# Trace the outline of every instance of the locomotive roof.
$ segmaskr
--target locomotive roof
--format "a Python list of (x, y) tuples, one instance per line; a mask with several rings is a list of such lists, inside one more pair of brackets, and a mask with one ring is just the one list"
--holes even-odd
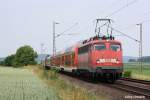
[(88, 42), (80, 44), (80, 45), (77, 46), (80, 47), (91, 44), (100, 43), (116, 43), (121, 44), (121, 42), (116, 40), (95, 40)]
[(121, 44), (122, 43), (116, 40), (114, 40), (114, 37), (110, 38), (111, 37), (104, 37), (104, 40), (103, 37), (99, 37), (95, 36), (96, 37), (91, 38), (88, 40), (80, 41), (78, 42), (74, 45), (70, 47), (68, 47), (68, 48), (56, 53), (57, 56), (64, 54), (71, 54), (69, 53), (74, 52), (75, 49), (89, 44), (102, 43), (117, 43)]

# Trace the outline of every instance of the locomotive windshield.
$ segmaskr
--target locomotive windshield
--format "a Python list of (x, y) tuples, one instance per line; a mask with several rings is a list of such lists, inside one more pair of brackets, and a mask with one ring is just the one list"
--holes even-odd
[(111, 50), (114, 51), (121, 51), (121, 47), (120, 44), (111, 44), (110, 47)]
[(107, 47), (103, 44), (95, 44), (94, 48), (95, 46), (95, 50), (105, 50), (106, 48)]

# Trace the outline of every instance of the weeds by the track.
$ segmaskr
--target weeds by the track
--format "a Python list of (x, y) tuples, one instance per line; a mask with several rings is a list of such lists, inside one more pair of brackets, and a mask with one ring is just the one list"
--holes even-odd
[(150, 63), (143, 63), (142, 71), (141, 73), (141, 68), (139, 64), (140, 63), (125, 63), (124, 66), (124, 71), (129, 71), (133, 74), (131, 74), (131, 78), (134, 78), (144, 80), (150, 80)]
[(82, 88), (77, 88), (74, 86), (70, 84), (69, 84), (63, 80), (59, 78), (59, 74), (57, 74), (57, 70), (44, 70), (40, 67), (34, 67), (33, 70), (41, 79), (45, 81), (48, 86), (54, 90), (60, 99), (61, 100), (105, 100), (105, 98), (103, 97), (97, 96), (94, 94), (88, 93), (88, 91), (86, 90), (80, 89)]

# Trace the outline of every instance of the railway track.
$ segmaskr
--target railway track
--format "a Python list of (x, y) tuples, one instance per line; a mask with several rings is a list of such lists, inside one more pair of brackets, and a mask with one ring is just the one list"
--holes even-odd
[(120, 80), (128, 81), (132, 82), (143, 83), (141, 84), (146, 84), (150, 85), (150, 81), (145, 80), (141, 80), (129, 78), (121, 78)]
[[(103, 85), (104, 86), (113, 88), (119, 90), (123, 91), (128, 93), (129, 95), (136, 96), (136, 99), (140, 99), (144, 100), (142, 99), (146, 100), (144, 99), (149, 100), (150, 98), (150, 83), (149, 81), (141, 80), (134, 79), (128, 78), (123, 78), (117, 81), (113, 84), (109, 84), (101, 82), (96, 82), (97, 86)], [(90, 82), (91, 81), (86, 81), (80, 78), (77, 79), (82, 80), (86, 83), (86, 82)], [(69, 75), (70, 77), (74, 78), (76, 77), (72, 77), (72, 75), (68, 74), (67, 73), (67, 77)], [(92, 81), (91, 84), (93, 84)]]
[(120, 80), (116, 81), (116, 83), (111, 85), (112, 87), (125, 91), (129, 93), (134, 94), (138, 97), (136, 98), (140, 97), (148, 99), (150, 99), (150, 81), (140, 80), (128, 78), (123, 78)]

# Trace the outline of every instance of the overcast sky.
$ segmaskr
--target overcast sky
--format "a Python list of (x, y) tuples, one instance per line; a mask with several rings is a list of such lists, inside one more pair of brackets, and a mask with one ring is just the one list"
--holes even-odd
[[(24, 45), (31, 45), (39, 54), (41, 50), (41, 44), (44, 43), (44, 47), (43, 53), (52, 54), (52, 22), (55, 21), (61, 23), (56, 26), (56, 33), (60, 33), (76, 23), (79, 23), (70, 30), (64, 34), (73, 33), (75, 34), (68, 36), (69, 35), (64, 35), (56, 39), (57, 41), (57, 49), (58, 51), (68, 47), (74, 44), (78, 41), (88, 38), (94, 35), (94, 29), (95, 23), (93, 20), (97, 18), (103, 18), (115, 12), (112, 16), (107, 17), (114, 20), (113, 27), (139, 40), (139, 27), (134, 25), (142, 21), (150, 20), (150, 0), (0, 0), (0, 48), (1, 46), (0, 53), (0, 57), (4, 57), (11, 54), (15, 53), (17, 48)], [(124, 55), (133, 56), (138, 56), (138, 43), (134, 41), (123, 36), (117, 36), (116, 38), (122, 42), (123, 46), (123, 51)], [(150, 22), (146, 21), (148, 22), (143, 23), (143, 55), (150, 55), (150, 45), (149, 47), (150, 39), (150, 32), (149, 28)], [(117, 10), (123, 7), (128, 4), (129, 5), (119, 11)], [(114, 32), (114, 34), (119, 35), (119, 34)], [(130, 2), (134, 2), (131, 4), (130, 6)]]

